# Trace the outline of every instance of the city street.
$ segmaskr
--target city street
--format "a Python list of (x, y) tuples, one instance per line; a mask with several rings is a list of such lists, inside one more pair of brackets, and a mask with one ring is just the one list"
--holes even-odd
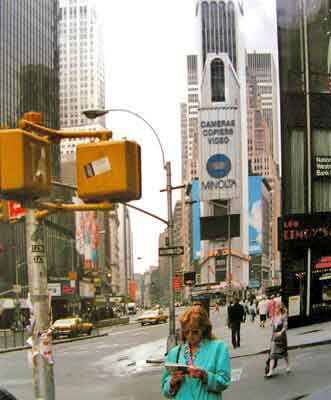
[[(141, 327), (136, 323), (125, 327), (117, 327), (110, 330), (108, 337), (96, 338), (81, 342), (61, 344), (54, 347), (56, 388), (58, 399), (88, 400), (93, 399), (141, 400), (146, 398), (146, 389), (150, 398), (163, 398), (160, 391), (161, 365), (146, 364), (147, 359), (161, 359), (164, 352), (168, 326), (164, 325)], [(249, 356), (237, 358), (236, 356), (252, 352), (254, 339), (256, 341), (256, 350), (260, 352), (261, 346), (267, 347), (269, 328), (262, 330), (257, 323), (248, 322), (242, 327), (243, 343), (240, 353), (231, 350), (231, 355), (235, 357), (232, 361), (233, 377), (234, 382), (223, 398), (227, 399), (251, 399), (286, 400), (293, 399), (300, 395), (313, 392), (330, 385), (331, 367), (329, 360), (331, 345), (313, 347), (291, 351), (290, 355), (293, 372), (287, 376), (282, 362), (273, 379), (267, 380), (263, 377), (266, 355)], [(7, 366), (0, 370), (0, 384), (13, 392), (19, 400), (33, 400), (31, 380), (32, 371), (27, 367), (27, 351), (1, 354), (2, 364)], [(224, 319), (212, 312), (216, 334), (229, 340), (229, 331), (224, 326)]]

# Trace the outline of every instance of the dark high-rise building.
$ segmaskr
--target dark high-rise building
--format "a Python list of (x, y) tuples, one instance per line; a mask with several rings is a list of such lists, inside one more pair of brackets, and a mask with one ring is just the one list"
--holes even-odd
[[(42, 112), (45, 125), (55, 129), (59, 129), (59, 71), (57, 33), (58, 0), (1, 0), (0, 7), (0, 127), (16, 127), (19, 120), (25, 112), (32, 111)], [(53, 151), (53, 174), (59, 177), (59, 146), (55, 145)]]
[[(59, 8), (57, 0), (0, 0), (0, 128), (8, 127), (12, 128), (17, 127), (18, 121), (25, 112), (32, 111), (41, 112), (43, 116), (43, 121), (46, 126), (55, 129), (59, 129), (59, 70), (57, 28)], [(69, 272), (75, 266), (75, 241), (74, 214), (61, 213), (49, 217), (44, 220), (45, 230), (45, 243), (48, 267), (48, 274), (51, 281), (57, 280), (63, 283), (56, 283), (60, 289)], [(27, 267), (24, 216), (10, 223), (0, 222), (0, 293), (12, 288), (13, 284), (22, 285), (21, 297), (27, 294)], [(55, 179), (60, 176), (60, 168), (59, 145), (53, 145), (52, 172)], [(52, 197), (70, 200), (72, 194), (70, 189), (57, 188)], [(10, 321), (4, 321), (0, 320), (5, 328)]]
[(283, 299), (289, 307), (290, 324), (330, 317), (331, 303), (331, 143), (331, 60), (331, 46), (330, 35), (331, 25), (330, 0), (277, 0), (281, 102), (282, 180), (282, 209), (283, 215), (279, 223), (279, 236), (282, 253)]
[(59, 128), (59, 104), (57, 26), (58, 5), (56, 0), (1, 0), (0, 5), (0, 124), (15, 127), (19, 118), (27, 111), (38, 111), (43, 113), (45, 124), (50, 127)]

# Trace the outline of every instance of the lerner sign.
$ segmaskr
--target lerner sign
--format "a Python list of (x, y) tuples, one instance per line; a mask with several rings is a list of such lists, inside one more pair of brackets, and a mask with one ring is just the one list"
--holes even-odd
[(224, 107), (200, 110), (199, 129), (199, 155), (201, 200), (226, 199), (234, 198), (239, 196), (240, 182), (240, 119), (238, 107)]

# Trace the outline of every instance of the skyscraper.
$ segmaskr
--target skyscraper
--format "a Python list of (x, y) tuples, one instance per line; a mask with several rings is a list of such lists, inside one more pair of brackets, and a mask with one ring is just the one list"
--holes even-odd
[(224, 53), (228, 54), (230, 60), (235, 70), (237, 71), (238, 63), (238, 28), (237, 20), (238, 16), (237, 11), (242, 8), (235, 9), (240, 4), (230, 0), (214, 1), (203, 1), (199, 0), (198, 12), (200, 16), (200, 35), (202, 55), (202, 64), (205, 65), (208, 54), (217, 54)]
[[(245, 50), (240, 28), (243, 11), (241, 2), (229, 0), (215, 1), (200, 0), (197, 6), (198, 28), (200, 40), (200, 68), (201, 76), (200, 85), (201, 89), (199, 115), (199, 170), (202, 216), (202, 255), (201, 268), (209, 268), (210, 264), (215, 264), (220, 253), (226, 254), (227, 272), (226, 278), (228, 287), (245, 287), (248, 283), (248, 241), (247, 218), (248, 199), (247, 178), (247, 130), (246, 107)], [(201, 276), (209, 276), (209, 273), (201, 272)], [(215, 270), (214, 277), (221, 275)], [(224, 231), (218, 228), (228, 226)]]
[[(96, 122), (85, 117), (81, 112), (88, 109), (105, 109), (105, 73), (103, 39), (103, 29), (97, 9), (95, 0), (60, 0), (59, 26), (58, 24), (59, 38), (60, 90), (60, 124), (62, 129), (89, 130), (95, 130), (105, 127), (105, 117), (98, 118)], [(61, 141), (61, 159), (69, 165), (75, 158), (76, 145), (83, 142), (88, 142), (90, 139), (66, 139)]]
[(197, 55), (187, 55), (187, 102), (181, 104), (181, 121), (182, 143), (182, 182), (191, 182), (192, 178), (196, 177), (198, 172), (198, 118), (199, 96), (198, 67), (198, 59)]
[[(62, 129), (81, 130), (97, 130), (105, 127), (105, 117), (100, 117), (95, 121), (87, 119), (81, 112), (88, 109), (105, 109), (105, 68), (104, 61), (103, 28), (97, 6), (97, 2), (93, 0), (59, 0), (60, 5), (59, 20), (59, 47), (60, 69), (60, 120)], [(77, 213), (77, 226), (86, 225), (79, 231), (84, 231), (87, 237), (93, 237), (91, 230), (97, 230), (95, 234), (101, 238), (95, 241), (95, 247), (89, 241), (85, 241), (85, 245), (80, 247), (80, 252), (84, 259), (85, 272), (89, 273), (91, 268), (97, 269), (105, 281), (104, 293), (109, 285), (106, 276), (112, 276), (113, 291), (119, 291), (118, 218), (117, 209), (112, 213), (97, 213), (96, 221), (93, 213), (89, 213), (88, 221), (82, 223), (85, 219), (84, 213)], [(77, 144), (91, 141), (88, 139), (66, 139), (61, 142), (61, 158), (63, 163), (62, 178), (66, 183), (75, 183), (75, 157)], [(92, 253), (95, 259), (91, 260)]]
[(43, 112), (44, 124), (55, 129), (59, 128), (58, 73), (57, 23), (58, 0), (29, 0), (23, 2), (19, 0), (1, 0), (0, 5), (0, 54), (0, 126), (16, 127), (19, 118), (21, 118), (24, 112), (33, 111)]
[[(255, 275), (252, 280), (257, 280), (265, 286), (274, 285), (280, 281), (279, 266), (279, 256), (277, 238), (277, 219), (280, 214), (280, 188), (278, 143), (279, 139), (278, 132), (278, 103), (276, 77), (276, 71), (272, 55), (268, 53), (257, 53), (248, 53), (246, 58), (247, 86), (247, 110), (249, 175), (256, 175), (249, 177), (249, 189), (250, 199), (256, 199), (249, 204), (250, 218), (249, 228), (250, 232), (250, 244), (249, 248), (251, 257), (250, 269)], [(255, 229), (261, 233), (254, 240), (254, 233)], [(257, 187), (261, 196), (256, 198)], [(261, 221), (261, 226), (258, 226), (257, 221)], [(256, 207), (259, 203), (261, 207)], [(257, 186), (254, 182), (258, 182)]]
[(255, 53), (247, 53), (247, 84), (254, 87), (253, 93), (248, 93), (249, 97), (255, 96), (255, 105), (258, 100), (262, 115), (262, 116), (267, 126), (269, 135), (268, 139), (270, 146), (270, 151), (273, 158), (277, 165), (279, 164), (279, 152), (278, 111), (277, 80), (276, 68), (272, 54), (268, 53)]
[[(33, 111), (42, 112), (45, 125), (55, 129), (59, 128), (59, 107), (58, 96), (59, 92), (57, 28), (58, 4), (57, 0), (0, 0), (0, 127), (17, 127), (18, 120), (22, 117), (24, 112)], [(0, 291), (12, 288), (13, 283), (23, 286), (22, 296), (27, 293), (27, 265), (24, 221), (20, 220), (12, 224), (6, 224), (0, 223), (0, 247), (4, 250), (0, 254), (0, 265), (3, 266), (0, 277)], [(54, 144), (52, 172), (54, 177), (58, 177), (60, 171), (58, 146)], [(51, 233), (54, 226), (52, 222), (54, 217), (46, 220), (46, 251), (48, 249)], [(57, 253), (58, 266), (64, 255), (68, 261), (69, 255), (69, 249), (61, 254)]]
[(289, 316), (290, 325), (330, 318), (331, 300), (330, 258), (331, 194), (331, 118), (329, 110), (331, 106), (330, 73), (330, 29), (331, 25), (330, 4), (328, 0), (313, 1), (303, 0), (296, 0), (289, 2), (285, 0), (277, 0), (277, 17), (279, 45), (280, 93), (281, 104), (282, 182), (282, 217), (279, 224), (280, 247), (282, 252), (282, 298), (291, 310), (294, 304), (295, 296), (300, 299), (298, 306)]
[[(194, 178), (198, 177), (198, 118), (199, 96), (198, 67), (198, 55), (187, 55), (187, 97), (186, 102), (181, 104), (181, 134), (182, 156), (182, 182), (186, 184), (190, 184)], [(182, 263), (181, 267), (182, 271), (187, 271), (191, 269), (192, 257), (192, 250), (191, 208), (183, 191), (182, 190), (182, 203), (181, 210), (182, 214), (181, 235), (181, 242), (187, 250), (181, 259)]]
[[(102, 26), (97, 11), (95, 2), (92, 0), (60, 0), (59, 31), (60, 69), (60, 114), (61, 128), (85, 127), (89, 125), (94, 125), (94, 122), (82, 115), (82, 111), (88, 109), (105, 108), (105, 80), (103, 38)], [(105, 118), (99, 118), (97, 122), (104, 126)]]

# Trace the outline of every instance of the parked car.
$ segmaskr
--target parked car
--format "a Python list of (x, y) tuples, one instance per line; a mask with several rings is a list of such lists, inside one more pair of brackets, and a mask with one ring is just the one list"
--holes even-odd
[(56, 320), (51, 327), (53, 334), (54, 338), (61, 336), (75, 337), (81, 334), (86, 334), (91, 335), (93, 328), (93, 324), (90, 322), (83, 322), (82, 318), (76, 317), (70, 317), (72, 318), (67, 318)]
[(156, 310), (151, 310), (147, 311), (140, 316), (137, 320), (143, 326), (146, 324), (157, 324), (162, 322), (166, 323), (168, 319), (168, 315), (164, 313), (164, 311), (160, 309)]

